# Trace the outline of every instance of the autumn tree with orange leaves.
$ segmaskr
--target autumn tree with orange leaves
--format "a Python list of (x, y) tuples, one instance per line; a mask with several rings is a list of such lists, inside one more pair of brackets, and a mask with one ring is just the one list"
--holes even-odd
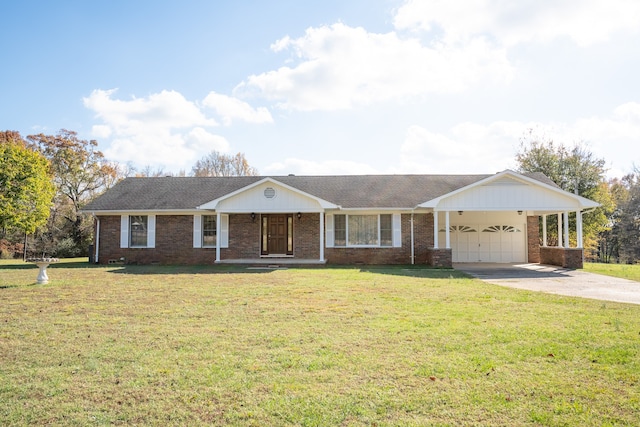
[(120, 176), (118, 165), (106, 160), (102, 152), (97, 149), (98, 143), (94, 140), (83, 140), (78, 137), (77, 132), (63, 129), (55, 135), (29, 135), (27, 139), (32, 147), (44, 155), (49, 161), (54, 184), (57, 190), (54, 207), (49, 220), (49, 239), (54, 240), (57, 256), (77, 256), (86, 255), (92, 238), (93, 220), (80, 210), (92, 199), (116, 183)]

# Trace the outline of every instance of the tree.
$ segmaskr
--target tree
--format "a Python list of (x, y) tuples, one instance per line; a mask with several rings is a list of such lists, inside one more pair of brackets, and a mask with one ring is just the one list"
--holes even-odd
[(192, 169), (192, 175), (197, 177), (212, 176), (258, 176), (258, 170), (250, 166), (243, 153), (238, 153), (235, 155), (226, 155), (213, 150), (212, 152), (205, 156), (200, 160), (196, 162), (196, 164)]
[(16, 228), (27, 233), (33, 233), (39, 227), (45, 224), (49, 215), (56, 187), (52, 183), (47, 159), (39, 153), (29, 148), (22, 139), (17, 132), (0, 132), (0, 224), (3, 229)]
[[(609, 217), (615, 209), (615, 204), (605, 178), (606, 171), (604, 159), (596, 158), (582, 143), (578, 143), (569, 148), (561, 144), (557, 146), (552, 139), (535, 134), (531, 129), (521, 141), (520, 151), (516, 154), (516, 159), (519, 165), (518, 169), (522, 172), (542, 172), (564, 190), (593, 200), (601, 204), (601, 207), (583, 217), (584, 248), (595, 252), (598, 245), (598, 235), (606, 230), (610, 221)], [(549, 239), (558, 241), (556, 220), (552, 215), (549, 225)], [(575, 242), (575, 235), (572, 230), (571, 239)], [(570, 220), (575, 223), (575, 216), (571, 216)]]
[(613, 216), (612, 227), (603, 240), (601, 246), (607, 249), (607, 254), (616, 258), (618, 262), (631, 263), (637, 263), (640, 259), (640, 170), (636, 168), (634, 172), (625, 176), (621, 179), (612, 181), (611, 186), (616, 195), (617, 207)]
[(57, 189), (57, 194), (55, 206), (50, 223), (50, 231), (55, 234), (60, 241), (66, 237), (71, 238), (64, 244), (72, 250), (67, 255), (80, 255), (86, 253), (91, 237), (93, 222), (85, 215), (79, 212), (83, 206), (99, 194), (114, 185), (120, 177), (118, 165), (107, 161), (102, 153), (97, 148), (98, 143), (94, 140), (87, 141), (79, 139), (76, 132), (63, 129), (55, 136), (41, 134), (27, 136), (28, 140), (34, 148), (40, 151), (49, 161), (54, 183)]

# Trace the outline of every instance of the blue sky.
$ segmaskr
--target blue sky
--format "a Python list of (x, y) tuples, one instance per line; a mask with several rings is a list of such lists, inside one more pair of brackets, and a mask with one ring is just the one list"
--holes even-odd
[(478, 1), (445, 2), (437, 0), (211, 1), (116, 0), (70, 1), (7, 0), (1, 3), (0, 50), (5, 62), (0, 71), (0, 130), (19, 130), (23, 136), (36, 133), (54, 134), (61, 128), (77, 131), (82, 139), (96, 139), (108, 159), (135, 167), (189, 172), (196, 161), (213, 150), (234, 154), (241, 151), (262, 175), (302, 174), (492, 173), (515, 167), (515, 153), (530, 128), (535, 135), (568, 145), (582, 141), (597, 157), (606, 159), (610, 176), (622, 176), (640, 164), (640, 2), (632, 0)]

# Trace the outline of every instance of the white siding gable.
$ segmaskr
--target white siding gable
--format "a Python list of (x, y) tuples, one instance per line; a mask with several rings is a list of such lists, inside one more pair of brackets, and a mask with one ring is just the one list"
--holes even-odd
[(579, 209), (578, 201), (561, 193), (548, 190), (540, 187), (511, 180), (511, 182), (493, 182), (487, 185), (481, 185), (442, 199), (437, 209), (462, 210), (524, 210), (549, 209), (566, 210)]
[(268, 181), (222, 200), (218, 203), (217, 210), (231, 213), (236, 212), (258, 212), (267, 213), (290, 212), (320, 212), (322, 209), (318, 201), (314, 199), (272, 182)]

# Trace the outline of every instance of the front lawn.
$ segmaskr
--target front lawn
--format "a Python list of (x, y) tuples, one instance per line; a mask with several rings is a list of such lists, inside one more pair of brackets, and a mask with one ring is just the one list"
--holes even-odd
[(616, 264), (594, 263), (584, 263), (584, 271), (600, 274), (623, 278), (640, 282), (640, 265), (636, 264), (632, 265), (626, 264)]
[(309, 426), (540, 425), (637, 425), (640, 411), (640, 306), (549, 295), (494, 286), (453, 271), (418, 268), (334, 268), (269, 270), (223, 267), (94, 266), (66, 262), (49, 268), (49, 285), (35, 285), (36, 267), (5, 261), (0, 266), (0, 425), (239, 425), (244, 426), (293, 425)]

